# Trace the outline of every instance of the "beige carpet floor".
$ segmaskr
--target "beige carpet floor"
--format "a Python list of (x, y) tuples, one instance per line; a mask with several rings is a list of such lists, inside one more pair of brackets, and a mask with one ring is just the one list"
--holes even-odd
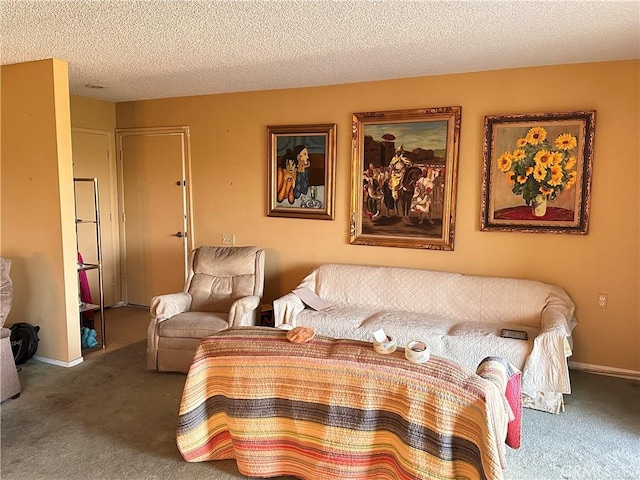
[[(83, 363), (73, 368), (57, 367), (31, 359), (20, 370), (22, 393), (20, 398), (3, 402), (0, 407), (0, 477), (4, 480), (156, 479), (227, 480), (246, 478), (239, 474), (233, 461), (186, 463), (180, 455), (175, 444), (177, 416), (185, 375), (144, 371), (145, 340), (119, 348), (88, 355)], [(572, 371), (573, 394), (566, 397), (566, 413), (555, 415), (524, 409), (523, 440), (520, 450), (507, 450), (508, 469), (504, 472), (506, 480), (545, 479), (609, 479), (616, 480), (640, 478), (640, 387), (638, 382)]]

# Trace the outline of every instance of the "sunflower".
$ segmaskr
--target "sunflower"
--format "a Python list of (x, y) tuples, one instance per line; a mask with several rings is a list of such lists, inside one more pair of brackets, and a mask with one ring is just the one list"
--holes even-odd
[(547, 182), (551, 186), (557, 186), (562, 184), (563, 176), (563, 172), (564, 174), (562, 167), (559, 165), (556, 164), (552, 165), (550, 169), (551, 173), (551, 179)]
[(566, 188), (567, 189), (571, 188), (576, 182), (577, 178), (577, 172), (575, 171), (571, 171), (573, 172), (569, 172), (568, 177), (569, 177), (565, 184)]
[(546, 196), (551, 194), (555, 190), (542, 186), (540, 186), (539, 190), (542, 195)]
[(511, 168), (512, 162), (512, 158), (509, 152), (504, 152), (498, 159), (498, 168), (499, 168), (501, 172), (506, 172)]
[(529, 144), (537, 145), (543, 142), (546, 138), (547, 132), (543, 127), (532, 127), (528, 132), (525, 138)]
[(525, 184), (527, 179), (527, 177), (522, 175), (518, 175), (517, 178), (517, 182), (520, 184)]
[(546, 150), (541, 150), (537, 152), (534, 158), (536, 165), (540, 165), (546, 169), (552, 164), (553, 154)]
[(551, 163), (554, 165), (559, 165), (562, 161), (564, 158), (563, 154), (559, 152), (552, 152), (552, 156)]
[(565, 150), (570, 150), (576, 147), (577, 143), (577, 139), (572, 135), (568, 133), (566, 133), (558, 136), (555, 140), (555, 145), (558, 149)]
[(514, 179), (515, 173), (513, 172), (507, 172), (505, 176), (506, 179), (509, 184), (513, 185), (515, 184), (515, 180)]
[(522, 149), (517, 149), (513, 151), (512, 155), (512, 159), (515, 161), (519, 161), (524, 159), (525, 157), (526, 159), (526, 152)]
[(547, 174), (547, 169), (543, 166), (541, 164), (537, 164), (534, 168), (533, 175), (535, 179), (539, 182), (543, 182)]
[(527, 145), (527, 143), (528, 143), (526, 138), (519, 138), (516, 142), (516, 146), (520, 148), (521, 148)]
[(567, 161), (565, 165), (565, 169), (568, 170), (570, 170), (576, 163), (576, 158), (573, 156), (571, 156)]

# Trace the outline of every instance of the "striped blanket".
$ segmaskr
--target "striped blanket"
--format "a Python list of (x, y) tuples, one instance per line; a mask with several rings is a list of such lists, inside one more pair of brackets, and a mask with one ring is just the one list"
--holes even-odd
[(317, 336), (307, 344), (294, 344), (286, 340), (284, 331), (267, 327), (239, 327), (222, 331), (200, 342), (186, 380), (180, 407), (177, 444), (182, 456), (190, 462), (236, 458), (239, 473), (251, 477), (295, 476), (306, 480), (407, 479), (503, 479), (504, 445), (508, 415), (504, 408), (502, 393), (496, 385), (446, 359), (432, 356), (428, 362), (417, 366), (405, 360), (402, 348), (389, 355), (375, 353), (371, 343)]

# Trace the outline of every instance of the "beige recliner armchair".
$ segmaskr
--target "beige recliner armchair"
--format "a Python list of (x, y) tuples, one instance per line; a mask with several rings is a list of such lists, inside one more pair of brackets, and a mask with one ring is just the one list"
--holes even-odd
[(192, 251), (189, 257), (188, 274), (183, 292), (153, 297), (150, 309), (152, 319), (148, 328), (147, 351), (147, 369), (161, 371), (188, 372), (200, 339), (232, 326), (255, 325), (259, 317), (264, 287), (264, 250), (257, 247), (224, 247), (202, 246)]
[(12, 282), (9, 275), (11, 264), (11, 260), (6, 258), (0, 257), (0, 401), (3, 401), (10, 397), (15, 398), (20, 395), (21, 389), (11, 345), (11, 330), (8, 328), (4, 328), (5, 321), (11, 309), (12, 301)]

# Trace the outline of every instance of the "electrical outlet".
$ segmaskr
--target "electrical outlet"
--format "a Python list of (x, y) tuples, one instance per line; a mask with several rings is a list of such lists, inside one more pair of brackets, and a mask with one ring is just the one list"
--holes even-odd
[(221, 241), (222, 245), (235, 245), (235, 236), (234, 234), (222, 233), (221, 236)]
[(608, 294), (604, 293), (598, 293), (597, 296), (597, 304), (599, 308), (607, 308), (608, 300)]

